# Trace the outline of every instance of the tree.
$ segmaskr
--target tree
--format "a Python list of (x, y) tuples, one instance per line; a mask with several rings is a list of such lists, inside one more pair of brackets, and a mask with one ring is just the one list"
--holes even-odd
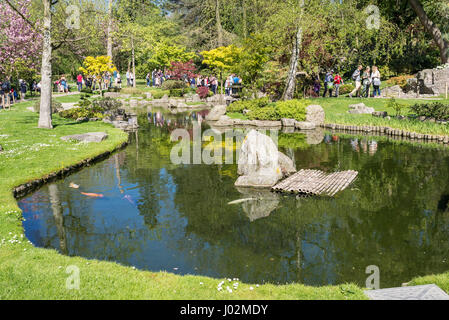
[(42, 46), (41, 34), (23, 19), (22, 16), (28, 19), (30, 16), (29, 8), (32, 0), (23, 0), (17, 3), (17, 12), (7, 4), (0, 3), (0, 11), (2, 14), (2, 19), (0, 19), (0, 76), (10, 75), (16, 73), (16, 62), (20, 59), (30, 69), (38, 70), (39, 65), (38, 56)]
[(85, 59), (83, 63), (84, 67), (81, 67), (78, 69), (86, 75), (91, 77), (97, 80), (100, 86), (100, 93), (102, 96), (102, 86), (103, 80), (107, 73), (112, 74), (116, 69), (112, 62), (112, 58), (108, 56), (104, 56), (92, 57), (90, 56)]
[(449, 41), (443, 37), (443, 35), (441, 31), (438, 27), (428, 16), (419, 0), (408, 0), (410, 5), (416, 13), (418, 17), (422, 24), (430, 35), (432, 36), (434, 41), (438, 47), (440, 51), (440, 55), (441, 61), (444, 64), (449, 62)]
[(203, 59), (202, 63), (209, 66), (213, 71), (219, 73), (220, 80), (221, 84), (221, 94), (223, 94), (223, 73), (234, 69), (239, 61), (239, 57), (242, 51), (242, 49), (232, 45), (225, 47), (221, 47), (208, 51), (200, 52), (204, 59)]
[(192, 79), (190, 78), (194, 78), (197, 76), (197, 72), (196, 67), (193, 62), (194, 61), (189, 61), (187, 62), (172, 62), (170, 68), (168, 72), (168, 75), (170, 75), (170, 79), (181, 80), (187, 78)]

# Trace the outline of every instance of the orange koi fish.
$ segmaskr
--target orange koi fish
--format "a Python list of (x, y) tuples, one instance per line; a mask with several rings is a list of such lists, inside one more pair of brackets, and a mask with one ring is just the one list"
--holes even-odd
[(102, 194), (91, 193), (87, 193), (81, 192), (81, 194), (89, 197), (102, 198), (105, 196)]

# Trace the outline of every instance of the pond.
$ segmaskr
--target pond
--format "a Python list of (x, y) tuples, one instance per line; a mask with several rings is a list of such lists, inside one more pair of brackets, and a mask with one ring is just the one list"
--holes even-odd
[[(84, 169), (63, 180), (46, 186), (19, 201), (25, 220), (23, 224), (27, 238), (37, 247), (54, 248), (66, 255), (111, 261), (145, 270), (233, 278), (249, 283), (301, 283), (314, 286), (352, 282), (364, 286), (367, 276), (366, 267), (374, 265), (379, 267), (381, 288), (399, 286), (417, 276), (449, 271), (449, 153), (443, 148), (430, 148), (371, 137), (363, 138), (326, 134), (319, 138), (298, 133), (279, 133), (280, 149), (294, 160), (298, 169), (319, 169), (325, 171), (356, 170), (360, 173), (354, 184), (333, 198), (298, 198), (267, 193), (262, 200), (228, 204), (236, 200), (251, 198), (251, 190), (236, 190), (234, 183), (237, 177), (237, 164), (218, 164), (174, 165), (170, 159), (171, 148), (177, 143), (170, 141), (170, 134), (176, 128), (187, 128), (191, 133), (193, 124), (204, 119), (207, 111), (170, 114), (153, 108), (148, 114), (139, 115), (140, 131), (130, 134), (130, 146), (102, 162)], [(104, 194), (103, 198), (87, 197), (80, 192)], [(77, 190), (70, 187), (72, 182), (80, 186)], [(208, 128), (203, 122), (203, 130)]]

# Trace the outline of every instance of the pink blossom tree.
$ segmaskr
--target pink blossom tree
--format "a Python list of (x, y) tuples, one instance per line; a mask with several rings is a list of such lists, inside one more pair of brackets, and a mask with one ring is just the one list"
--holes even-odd
[(17, 11), (13, 10), (10, 6), (2, 1), (0, 1), (0, 11), (2, 16), (0, 20), (0, 76), (7, 76), (13, 74), (15, 71), (17, 61), (24, 61), (28, 67), (32, 69), (38, 70), (40, 63), (40, 58), (42, 45), (41, 34), (27, 22), (24, 18), (29, 19), (30, 15), (29, 9), (32, 0), (16, 0), (16, 7)]

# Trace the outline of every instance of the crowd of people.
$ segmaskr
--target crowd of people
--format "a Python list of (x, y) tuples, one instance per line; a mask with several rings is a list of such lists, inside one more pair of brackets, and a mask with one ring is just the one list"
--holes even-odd
[[(355, 96), (368, 98), (371, 97), (371, 92), (373, 92), (373, 97), (377, 98), (381, 97), (381, 93), (380, 89), (381, 83), (381, 75), (377, 66), (367, 67), (363, 71), (363, 66), (360, 65), (353, 73), (351, 78), (355, 83), (355, 88), (349, 95), (350, 99)], [(338, 72), (334, 72), (334, 70), (330, 70), (325, 74), (324, 81), (324, 90), (323, 97), (329, 96), (330, 97), (339, 97), (341, 86), (345, 84), (342, 77)], [(319, 97), (322, 89), (320, 79), (315, 79), (313, 87), (313, 91), (315, 96)]]
[(25, 97), (28, 87), (27, 83), (23, 79), (19, 79), (18, 83), (18, 87), (17, 89), (12, 86), (9, 76), (2, 81), (0, 81), (0, 109), (3, 109), (17, 102), (19, 99), (23, 101)]
[[(219, 85), (219, 79), (214, 76), (204, 76), (198, 75), (195, 77), (187, 77), (187, 76), (182, 79), (185, 83), (193, 89), (197, 89), (201, 87), (208, 87), (209, 89), (214, 95), (218, 93)], [(161, 87), (166, 80), (171, 80), (171, 75), (161, 70), (154, 69), (151, 73), (147, 73), (146, 78), (146, 83), (147, 87)], [(242, 84), (242, 79), (235, 74), (231, 74), (224, 82), (224, 86), (226, 95), (230, 96), (234, 86)]]

